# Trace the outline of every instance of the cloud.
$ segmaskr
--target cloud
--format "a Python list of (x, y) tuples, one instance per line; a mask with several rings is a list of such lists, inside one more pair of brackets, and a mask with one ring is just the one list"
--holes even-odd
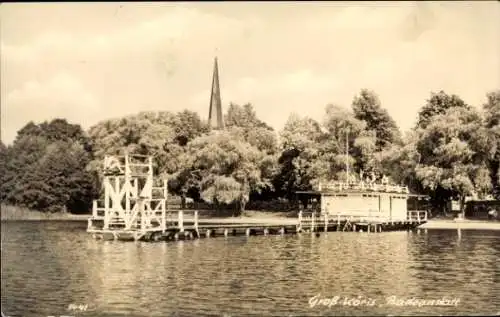
[[(310, 94), (321, 93), (333, 89), (339, 84), (338, 79), (331, 75), (323, 75), (315, 73), (308, 68), (288, 73), (274, 74), (258, 77), (243, 77), (226, 86), (222, 86), (223, 99), (228, 102), (250, 102), (255, 97), (268, 97), (272, 95), (281, 95), (292, 96), (296, 94)], [(191, 103), (195, 104), (206, 103), (207, 98), (210, 94), (210, 90), (206, 89), (191, 98)]]
[(78, 79), (66, 73), (60, 73), (45, 82), (31, 81), (27, 82), (19, 89), (15, 90), (8, 94), (2, 102), (2, 140), (9, 144), (15, 137), (15, 132), (21, 128), (29, 121), (39, 122), (52, 119), (57, 117), (64, 118), (71, 122), (77, 123), (87, 126), (86, 122), (82, 122), (82, 118), (90, 118), (98, 115), (100, 108), (100, 102), (89, 92), (85, 88)]
[[(98, 7), (90, 4), (70, 7), (58, 4), (49, 10), (21, 8), (22, 14), (11, 11), (8, 19), (2, 19), (2, 113), (2, 122), (9, 122), (9, 132), (27, 123), (28, 118), (45, 115), (70, 116), (86, 126), (93, 120), (115, 117), (147, 109), (176, 111), (188, 108), (207, 118), (213, 57), (219, 55), (222, 100), (226, 108), (229, 102), (241, 103), (251, 102), (262, 119), (279, 130), (290, 112), (313, 116), (320, 121), (327, 103), (334, 103), (349, 107), (353, 97), (362, 88), (372, 89), (379, 95), (383, 105), (403, 129), (407, 129), (431, 91), (442, 90), (457, 94), (473, 105), (482, 102), (487, 91), (499, 85), (499, 12), (497, 4), (436, 4), (411, 2), (345, 4), (327, 3), (303, 4), (293, 10), (285, 4), (271, 3), (264, 8), (259, 4), (151, 5), (145, 10), (142, 5), (123, 4), (124, 9), (114, 17), (115, 7)], [(84, 108), (98, 107), (98, 115), (93, 119)], [(76, 104), (79, 109), (68, 113), (67, 108), (56, 104)], [(55, 7), (68, 9), (64, 15)], [(28, 20), (27, 16), (36, 17), (35, 22)], [(23, 118), (22, 110), (30, 115)]]
[(187, 38), (204, 36), (210, 37), (215, 41), (219, 40), (228, 35), (240, 34), (245, 31), (243, 23), (236, 19), (219, 15), (205, 13), (195, 8), (175, 7), (154, 18), (108, 33), (87, 35), (83, 34), (76, 35), (64, 30), (53, 31), (40, 35), (33, 41), (20, 45), (13, 45), (2, 42), (1, 46), (3, 59), (25, 63), (42, 61), (48, 63), (56, 61), (60, 63), (69, 60), (106, 59), (112, 57), (146, 55), (153, 55), (158, 52), (162, 53), (166, 50), (178, 48), (178, 44)]

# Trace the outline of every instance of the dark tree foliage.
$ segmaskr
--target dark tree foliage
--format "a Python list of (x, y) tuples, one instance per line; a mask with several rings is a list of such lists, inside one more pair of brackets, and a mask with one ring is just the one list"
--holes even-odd
[(437, 93), (431, 93), (431, 97), (427, 101), (426, 105), (423, 106), (418, 115), (417, 127), (422, 128), (426, 128), (430, 121), (433, 117), (440, 114), (444, 114), (448, 109), (455, 107), (470, 109), (470, 106), (465, 103), (461, 98), (454, 94), (450, 95), (445, 93), (444, 91), (441, 91)]
[(225, 122), (226, 126), (230, 127), (234, 126), (238, 127), (251, 129), (256, 127), (263, 128), (273, 131), (273, 128), (264, 122), (257, 118), (256, 112), (251, 104), (246, 104), (242, 106), (235, 104), (231, 103), (225, 116)]
[(401, 142), (401, 137), (400, 132), (393, 118), (391, 117), (386, 109), (382, 108), (379, 98), (375, 93), (364, 88), (354, 99), (352, 105), (355, 118), (363, 121), (367, 123), (366, 130), (376, 131), (376, 141), (377, 151), (379, 151), (383, 148), (394, 143), (398, 143)]
[(207, 133), (209, 129), (208, 125), (201, 120), (199, 115), (195, 112), (187, 110), (185, 110), (176, 114), (173, 124), (175, 133), (175, 139), (180, 146), (185, 146), (190, 141), (195, 139), (195, 138)]
[(492, 185), (493, 189), (492, 192), (496, 199), (500, 199), (500, 89), (487, 94), (487, 102), (483, 105), (485, 126), (489, 134), (494, 141), (492, 145), (495, 149), (493, 157), (488, 161), (488, 165), (490, 172), (490, 177), (492, 181)]
[(18, 131), (16, 140), (25, 137), (41, 137), (46, 139), (50, 143), (58, 141), (71, 141), (80, 143), (85, 147), (86, 151), (91, 152), (90, 141), (86, 134), (78, 124), (71, 124), (65, 119), (56, 118), (49, 122), (46, 121), (38, 125), (32, 122), (29, 123)]
[(42, 211), (59, 211), (88, 212), (95, 194), (93, 186), (93, 176), (85, 170), (92, 157), (89, 140), (79, 125), (69, 124), (65, 119), (54, 119), (50, 123), (46, 122), (37, 125), (31, 122), (21, 129), (12, 145), (1, 150), (0, 165), (2, 171), (1, 197), (2, 201), (11, 204), (30, 208)]

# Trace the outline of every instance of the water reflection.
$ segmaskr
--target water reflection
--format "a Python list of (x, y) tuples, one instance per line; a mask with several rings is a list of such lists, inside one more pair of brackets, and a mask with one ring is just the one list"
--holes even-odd
[(499, 286), (498, 282), (499, 270), (498, 263), (500, 251), (498, 247), (499, 238), (498, 233), (462, 230), (460, 233), (453, 230), (430, 230), (427, 235), (421, 237), (411, 243), (412, 265), (421, 278), (416, 280), (421, 291), (427, 296), (437, 298), (443, 296), (461, 298), (461, 306), (457, 308), (457, 312), (470, 305), (482, 303), (481, 310), (490, 307), (490, 313), (496, 313), (500, 305), (500, 301), (498, 297)]
[[(241, 237), (215, 238), (171, 243), (128, 243), (92, 240), (84, 231), (85, 223), (2, 223), (2, 310), (12, 316), (66, 315), (69, 304), (87, 304), (90, 310), (77, 316), (103, 316), (230, 315), (281, 316), (295, 315), (308, 316), (326, 315), (449, 314), (494, 313), (500, 310), (500, 301), (494, 296), (500, 292), (498, 262), (500, 257), (499, 236), (497, 232), (433, 230), (412, 234), (406, 232), (372, 233), (332, 232), (318, 236), (309, 234), (261, 237)], [(363, 297), (375, 298), (382, 305), (388, 296), (436, 299), (446, 296), (461, 298), (459, 307), (402, 307), (379, 305), (374, 307), (358, 306), (309, 307), (309, 299), (318, 294), (322, 296)]]

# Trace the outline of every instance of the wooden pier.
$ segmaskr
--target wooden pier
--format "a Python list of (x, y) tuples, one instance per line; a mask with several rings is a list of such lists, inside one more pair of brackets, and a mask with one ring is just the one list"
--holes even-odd
[(154, 180), (152, 157), (126, 154), (122, 156), (105, 156), (103, 167), (103, 199), (94, 201), (92, 217), (88, 219), (87, 232), (98, 238), (115, 240), (150, 241), (189, 239), (205, 237), (237, 235), (258, 235), (281, 234), (309, 232), (315, 234), (332, 231), (379, 232), (412, 229), (427, 221), (427, 211), (406, 211), (406, 207), (392, 211), (393, 202), (389, 201), (391, 209), (389, 213), (382, 209), (351, 210), (346, 208), (336, 208), (333, 213), (327, 203), (319, 211), (299, 211), (296, 218), (253, 219), (231, 218), (209, 218), (199, 217), (199, 210), (169, 210), (167, 202), (168, 198), (167, 184), (166, 180)]
[(197, 210), (180, 210), (175, 212), (167, 212), (164, 226), (159, 226), (147, 228), (135, 228), (131, 229), (115, 228), (101, 229), (95, 225), (100, 219), (89, 220), (88, 232), (98, 239), (133, 241), (166, 241), (187, 240), (200, 238), (221, 237), (240, 235), (252, 236), (259, 235), (276, 235), (310, 233), (317, 234), (324, 232), (356, 232), (377, 233), (391, 231), (411, 230), (427, 222), (427, 211), (409, 211), (407, 220), (396, 220), (384, 219), (375, 216), (370, 218), (366, 217), (339, 215), (333, 216), (316, 212), (299, 212), (297, 218), (248, 219), (234, 218), (215, 218), (199, 219)]

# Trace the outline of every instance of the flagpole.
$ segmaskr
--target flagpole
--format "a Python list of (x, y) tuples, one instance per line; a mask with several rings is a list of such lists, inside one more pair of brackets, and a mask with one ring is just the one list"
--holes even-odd
[(346, 166), (346, 182), (349, 183), (349, 145), (348, 140), (349, 128), (347, 128), (346, 131)]

